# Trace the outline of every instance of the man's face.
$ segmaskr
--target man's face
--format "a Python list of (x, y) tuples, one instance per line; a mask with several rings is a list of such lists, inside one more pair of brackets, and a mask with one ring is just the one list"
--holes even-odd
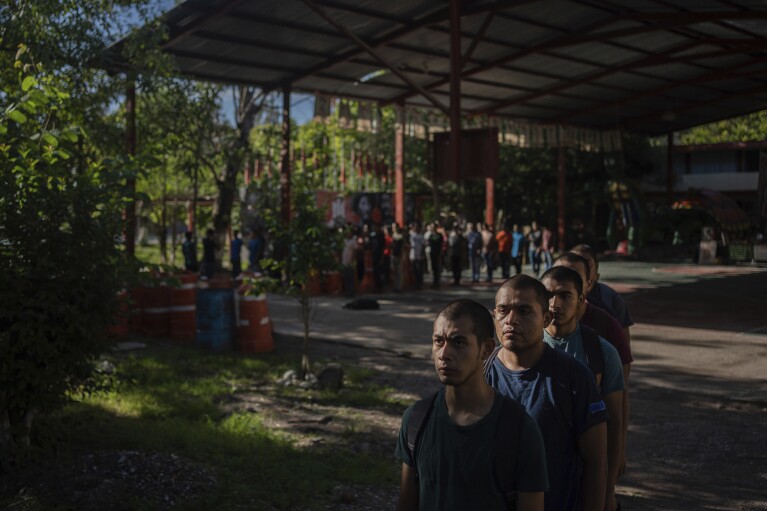
[(589, 278), (589, 287), (586, 291), (586, 295), (596, 283), (598, 279), (598, 275), (596, 265), (594, 260), (585, 253), (581, 254), (588, 262), (589, 270), (588, 280)]
[(494, 315), (496, 334), (504, 348), (514, 352), (523, 352), (535, 347), (543, 340), (543, 330), (550, 321), (549, 311), (543, 309), (533, 289), (524, 289), (520, 290), (504, 287), (499, 290), (496, 296)]
[(574, 283), (567, 281), (561, 282), (547, 277), (543, 282), (547, 290), (551, 295), (549, 302), (549, 310), (552, 315), (552, 325), (563, 328), (573, 327), (577, 319), (577, 311), (579, 306), (582, 302), (583, 296), (579, 295)]
[(572, 263), (561, 260), (559, 260), (554, 263), (554, 266), (563, 266), (574, 270), (578, 272), (582, 279), (583, 285), (584, 294), (587, 294), (592, 285), (591, 281), (588, 274), (590, 270), (585, 265), (578, 263)]
[(473, 322), (469, 316), (465, 315), (449, 321), (445, 316), (439, 316), (434, 322), (432, 342), (432, 356), (439, 379), (445, 385), (459, 386), (467, 381), (483, 369), (483, 360), (489, 353), (490, 341), (486, 340), (480, 343), (473, 331)]

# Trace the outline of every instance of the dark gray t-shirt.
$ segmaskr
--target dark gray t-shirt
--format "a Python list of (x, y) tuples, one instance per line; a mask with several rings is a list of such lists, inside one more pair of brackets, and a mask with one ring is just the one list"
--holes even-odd
[[(437, 395), (433, 409), (428, 418), (416, 447), (417, 468), (419, 476), (419, 511), (430, 510), (440, 511), (476, 509), (489, 510), (508, 510), (503, 494), (496, 485), (493, 464), (494, 437), (503, 398), (498, 392), (490, 413), (479, 421), (469, 426), (458, 426), (450, 419), (445, 401), (445, 392), (443, 388)], [(515, 470), (515, 480), (513, 487), (519, 492), (542, 492), (548, 488), (545, 452), (541, 435), (532, 419), (526, 413), (522, 421)], [(395, 454), (406, 464), (414, 466), (407, 447), (407, 427), (412, 407), (404, 412)]]

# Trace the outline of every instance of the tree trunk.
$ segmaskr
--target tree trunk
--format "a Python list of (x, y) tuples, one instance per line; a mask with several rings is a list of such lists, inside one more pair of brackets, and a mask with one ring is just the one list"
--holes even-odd
[(229, 156), (222, 175), (217, 181), (218, 195), (214, 208), (213, 227), (218, 248), (216, 252), (216, 266), (220, 267), (225, 249), (226, 234), (231, 225), (231, 215), (237, 192), (237, 179), (246, 160), (249, 148), (249, 134), (253, 126), (253, 112), (242, 113), (242, 122), (238, 123), (238, 135), (229, 151)]

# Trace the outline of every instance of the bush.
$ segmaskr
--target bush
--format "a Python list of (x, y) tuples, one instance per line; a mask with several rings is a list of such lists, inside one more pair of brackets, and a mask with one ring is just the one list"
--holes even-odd
[(117, 237), (121, 230), (120, 204), (114, 199), (117, 179), (98, 162), (87, 161), (82, 152), (83, 136), (67, 117), (67, 95), (54, 87), (34, 65), (16, 62), (19, 73), (19, 90), (8, 92), (9, 105), (0, 115), (0, 459), (5, 470), (28, 448), (34, 417), (59, 406), (70, 392), (88, 392), (96, 357), (108, 347), (107, 330), (117, 312), (116, 292), (125, 284), (124, 275), (129, 270)]

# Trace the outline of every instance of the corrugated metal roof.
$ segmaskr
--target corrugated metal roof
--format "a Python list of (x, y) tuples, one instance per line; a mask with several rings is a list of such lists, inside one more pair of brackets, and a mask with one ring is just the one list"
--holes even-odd
[[(700, 0), (693, 3), (682, 0), (562, 0), (514, 1), (479, 0), (462, 2), (462, 109), (468, 114), (495, 115), (627, 130), (655, 134), (681, 129), (703, 122), (767, 108), (767, 3), (756, 0)], [(175, 58), (180, 74), (201, 79), (253, 85), (275, 90), (288, 85), (298, 91), (434, 107), (421, 91), (430, 91), (443, 106), (449, 104), (449, 2), (440, 0), (186, 0), (164, 16), (170, 36), (163, 49)], [(120, 42), (108, 54), (111, 68), (121, 68)], [(361, 77), (390, 65), (394, 69), (361, 84)], [(350, 34), (364, 41), (365, 49)]]

